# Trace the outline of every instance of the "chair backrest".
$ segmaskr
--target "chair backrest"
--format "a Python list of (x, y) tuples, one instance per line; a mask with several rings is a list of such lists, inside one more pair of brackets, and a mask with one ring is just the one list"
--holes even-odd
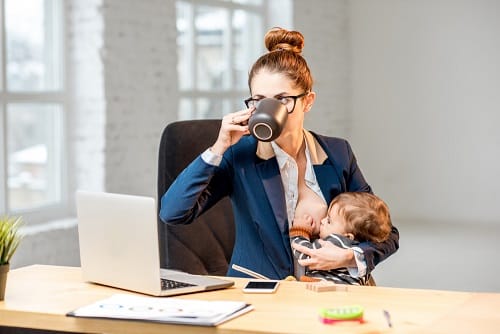
[[(193, 274), (225, 275), (232, 253), (234, 242), (234, 219), (229, 198), (225, 198), (189, 225), (167, 225), (158, 220), (159, 225), (160, 257), (162, 268), (178, 269)], [(213, 119), (209, 120), (193, 120), (173, 122), (166, 126), (161, 137), (159, 152), (157, 189), (158, 193), (158, 202), (180, 172), (197, 156), (215, 142), (220, 128), (221, 120)]]

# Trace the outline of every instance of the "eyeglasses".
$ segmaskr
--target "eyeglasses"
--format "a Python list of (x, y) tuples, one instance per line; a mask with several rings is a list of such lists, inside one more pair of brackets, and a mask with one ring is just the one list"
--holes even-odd
[[(281, 96), (273, 97), (276, 99), (281, 103), (286, 106), (287, 110), (289, 114), (293, 112), (296, 104), (297, 99), (301, 98), (307, 95), (310, 92), (305, 92), (301, 94), (294, 96)], [(253, 107), (257, 108), (260, 102), (263, 98), (258, 98), (258, 99), (250, 97), (244, 101), (247, 107), (248, 108)]]

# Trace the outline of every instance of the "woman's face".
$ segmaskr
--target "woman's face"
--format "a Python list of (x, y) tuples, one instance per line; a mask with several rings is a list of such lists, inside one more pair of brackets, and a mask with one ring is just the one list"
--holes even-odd
[[(305, 92), (301, 89), (294, 86), (294, 82), (281, 73), (273, 73), (263, 69), (254, 76), (251, 82), (251, 92), (253, 98), (274, 98), (286, 96), (296, 96)], [(295, 107), (292, 113), (288, 113), (288, 118), (285, 127), (282, 132), (281, 137), (287, 133), (291, 133), (297, 131), (302, 132), (305, 112), (308, 112), (314, 100), (314, 93), (309, 94), (296, 100)]]

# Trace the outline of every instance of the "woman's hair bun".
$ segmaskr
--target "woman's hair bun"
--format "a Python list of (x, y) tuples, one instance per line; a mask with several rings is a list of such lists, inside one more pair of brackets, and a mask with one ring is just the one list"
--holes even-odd
[(304, 36), (300, 32), (296, 31), (291, 31), (278, 27), (274, 27), (267, 32), (265, 36), (265, 45), (269, 52), (277, 51), (281, 51), (285, 50), (292, 51), (300, 55), (304, 46)]

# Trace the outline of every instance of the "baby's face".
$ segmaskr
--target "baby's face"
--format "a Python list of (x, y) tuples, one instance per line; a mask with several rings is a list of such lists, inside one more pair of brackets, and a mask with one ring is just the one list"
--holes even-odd
[(307, 198), (300, 201), (297, 205), (295, 213), (295, 217), (302, 217), (306, 214), (312, 218), (312, 225), (311, 223), (312, 231), (312, 235), (317, 236), (320, 231), (320, 222), (323, 217), (327, 214), (327, 207), (325, 203), (315, 199)]
[(345, 221), (342, 216), (338, 215), (338, 206), (335, 204), (325, 218), (322, 219), (320, 224), (319, 231), (320, 238), (325, 238), (331, 234), (336, 234), (345, 235), (347, 234)]

